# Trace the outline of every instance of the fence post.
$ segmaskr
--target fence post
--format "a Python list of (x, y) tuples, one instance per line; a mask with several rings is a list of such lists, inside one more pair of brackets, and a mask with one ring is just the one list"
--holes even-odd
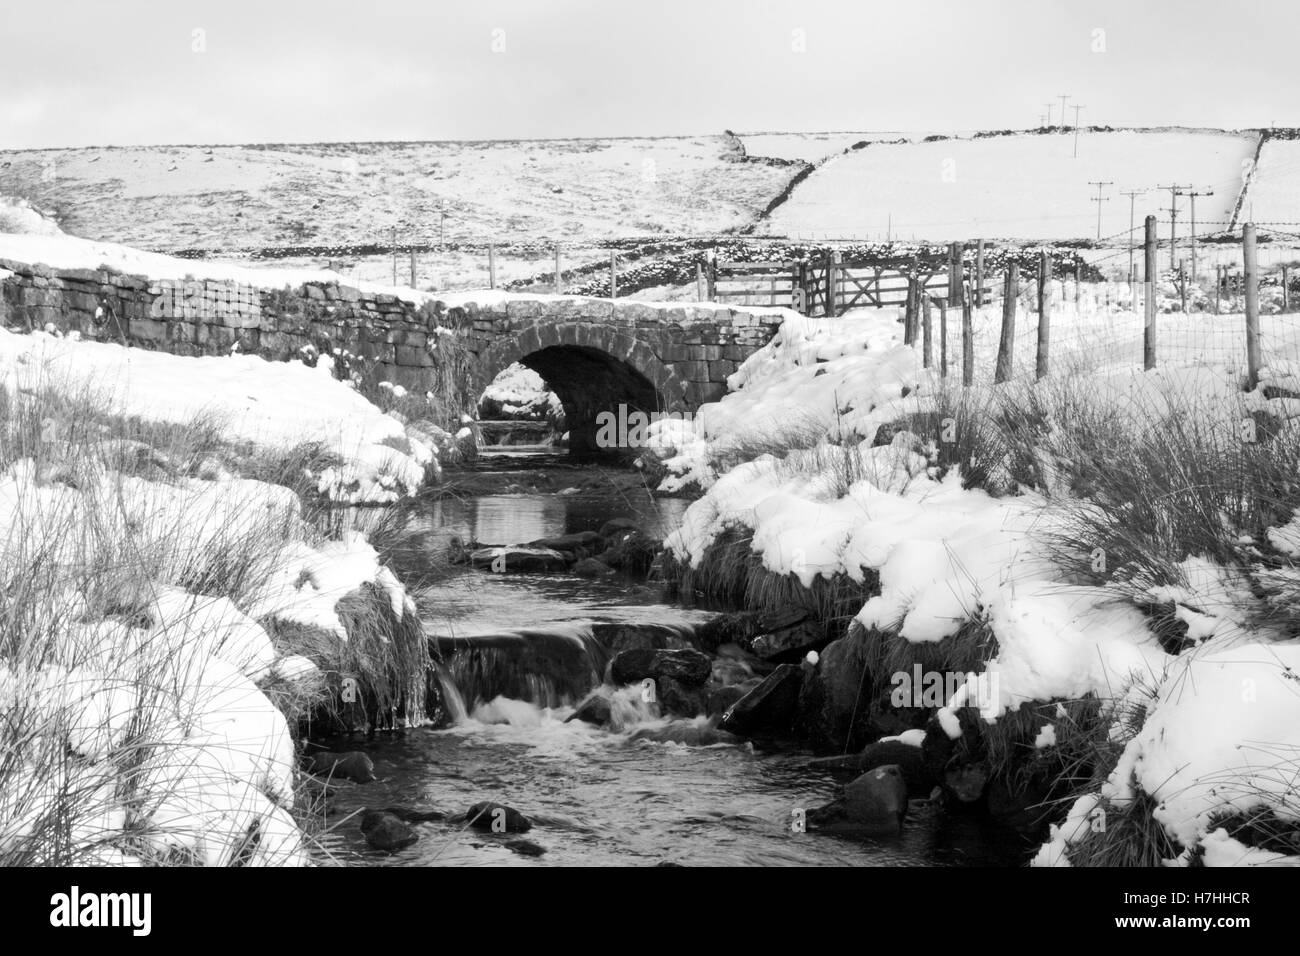
[(1048, 253), (1044, 250), (1040, 255), (1038, 293), (1038, 310), (1039, 314), (1037, 340), (1036, 365), (1036, 378), (1041, 379), (1047, 375), (1050, 334), (1050, 316), (1046, 288), (1051, 276), (1051, 267)]
[(904, 334), (904, 344), (910, 346), (914, 343), (916, 321), (915, 317), (916, 309), (916, 277), (909, 272), (907, 279), (907, 289), (905, 299)]
[(932, 365), (932, 320), (931, 297), (923, 291), (921, 295), (922, 303), (922, 315), (923, 367), (929, 369)]
[(1184, 263), (1180, 260), (1179, 264), (1178, 277), (1180, 301), (1180, 313), (1187, 314), (1187, 276)]
[(1004, 283), (1003, 308), (1001, 334), (995, 370), (994, 384), (999, 384), (1008, 380), (1012, 372), (1016, 309), (1018, 297), (1019, 269), (1017, 262), (1009, 260)]
[(962, 332), (963, 354), (962, 364), (963, 374), (963, 386), (970, 386), (973, 381), (974, 357), (972, 311), (972, 305), (970, 297), (964, 285), (961, 300), (962, 314)]
[(833, 317), (837, 315), (836, 287), (838, 254), (832, 253), (827, 253), (826, 258), (827, 277), (826, 300), (826, 317)]
[(563, 294), (562, 275), (562, 256), (560, 243), (556, 242), (554, 250), (555, 263), (554, 266), (554, 292), (557, 296)]
[(1243, 250), (1246, 335), (1246, 346), (1248, 369), (1248, 388), (1252, 389), (1257, 386), (1260, 363), (1259, 331), (1258, 272), (1256, 241), (1256, 230), (1253, 223), (1248, 223), (1243, 226)]
[(707, 301), (715, 301), (717, 296), (717, 249), (715, 245), (712, 250), (709, 257), (709, 267), (707, 275)]
[(1216, 264), (1215, 269), (1215, 299), (1214, 310), (1216, 315), (1220, 313), (1221, 305), (1220, 301), (1222, 282), (1222, 266)]
[(1155, 295), (1157, 267), (1156, 262), (1157, 241), (1156, 230), (1156, 216), (1150, 215), (1145, 218), (1145, 229), (1144, 256), (1145, 260), (1144, 317), (1144, 370), (1150, 370), (1156, 367), (1156, 299)]
[(417, 285), (417, 255), (415, 247), (413, 245), (410, 251), (410, 285), (413, 290)]
[(977, 240), (975, 271), (975, 306), (980, 308), (984, 303), (983, 289), (984, 275), (985, 240)]
[(496, 264), (495, 245), (490, 243), (488, 247), (489, 289), (496, 289)]
[(1282, 308), (1283, 312), (1289, 312), (1289, 267), (1284, 264), (1281, 268), (1283, 297), (1282, 298)]
[(950, 302), (955, 301), (959, 297), (958, 286), (962, 279), (962, 247), (960, 243), (952, 242), (949, 249), (949, 275), (948, 290), (945, 300)]
[(610, 257), (610, 298), (617, 298), (616, 256), (616, 252), (611, 250)]
[[(943, 299), (938, 302), (939, 310), (940, 334), (940, 377), (946, 380), (948, 364), (948, 347), (947, 324), (946, 319), (948, 303), (955, 300)], [(957, 293), (958, 299), (960, 296), (960, 284)]]
[(703, 302), (706, 301), (706, 283), (704, 273), (703, 264), (697, 260), (696, 265), (697, 301)]

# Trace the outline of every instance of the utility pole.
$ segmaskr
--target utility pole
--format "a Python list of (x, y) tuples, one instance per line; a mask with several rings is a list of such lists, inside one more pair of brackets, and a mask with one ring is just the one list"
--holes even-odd
[(1051, 126), (1051, 113), (1053, 104), (1049, 102), (1044, 105), (1047, 107), (1047, 127), (1050, 128)]
[(1146, 190), (1120, 190), (1121, 194), (1130, 197), (1130, 227), (1129, 236), (1130, 240), (1128, 273), (1130, 284), (1133, 280), (1134, 272), (1134, 261), (1135, 239), (1134, 233), (1135, 227), (1135, 196), (1145, 193)]
[(1058, 96), (1061, 100), (1061, 117), (1060, 121), (1063, 129), (1065, 128), (1066, 116), (1065, 117), (1066, 101), (1070, 95), (1068, 94), (1062, 94)]
[(1093, 198), (1093, 201), (1097, 203), (1097, 239), (1101, 239), (1101, 223), (1102, 203), (1110, 200), (1107, 198), (1102, 198), (1102, 191), (1105, 186), (1114, 184), (1111, 182), (1105, 182), (1089, 181), (1089, 184), (1097, 186), (1098, 190), (1098, 196)]
[(1187, 185), (1172, 184), (1167, 186), (1159, 186), (1158, 188), (1171, 190), (1171, 206), (1169, 210), (1171, 217), (1171, 236), (1170, 267), (1171, 271), (1176, 269), (1176, 231), (1177, 197), (1184, 194), (1184, 190), (1191, 187)]
[(1077, 159), (1077, 154), (1079, 127), (1079, 113), (1085, 106), (1075, 104), (1071, 108), (1075, 111), (1074, 132), (1074, 142), (1073, 157)]
[(1191, 204), (1191, 279), (1194, 284), (1197, 279), (1196, 250), (1196, 226), (1195, 201), (1198, 196), (1210, 196), (1214, 194), (1213, 190), (1207, 190), (1205, 191), (1192, 191), (1186, 194), (1190, 196)]

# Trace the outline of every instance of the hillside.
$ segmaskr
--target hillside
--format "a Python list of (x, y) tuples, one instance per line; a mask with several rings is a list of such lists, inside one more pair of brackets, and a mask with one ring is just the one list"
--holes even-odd
[[(1129, 228), (1129, 203), (1118, 191), (1178, 182), (1216, 191), (1198, 202), (1197, 214), (1202, 223), (1229, 221), (1241, 186), (1242, 163), (1254, 156), (1257, 139), (1254, 135), (1207, 131), (1115, 131), (1080, 133), (1077, 159), (1072, 135), (1017, 135), (899, 144), (873, 144), (829, 160), (797, 186), (786, 203), (775, 210), (762, 229), (772, 235), (883, 238), (888, 228), (894, 237), (934, 240), (977, 238), (1051, 239), (1096, 237), (1097, 227), (1097, 190), (1089, 181), (1109, 182), (1102, 207), (1101, 234), (1108, 237)], [(1137, 220), (1168, 205), (1169, 192), (1153, 191), (1137, 198)]]
[(63, 231), (84, 237), (171, 251), (198, 248), (223, 252), (260, 247), (388, 243), (395, 225), (401, 242), (437, 243), (443, 211), (446, 242), (503, 243), (656, 234), (711, 234), (748, 226), (793, 173), (782, 166), (737, 162), (725, 137), (301, 145), (297, 146), (172, 146), (0, 152), (0, 194), (20, 197), (55, 217)]

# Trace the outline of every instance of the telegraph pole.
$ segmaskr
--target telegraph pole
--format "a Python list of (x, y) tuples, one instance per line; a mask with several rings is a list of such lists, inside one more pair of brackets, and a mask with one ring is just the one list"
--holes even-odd
[(1191, 209), (1190, 213), (1191, 219), (1191, 274), (1192, 282), (1195, 283), (1197, 278), (1196, 251), (1196, 228), (1195, 201), (1198, 196), (1210, 196), (1214, 194), (1213, 190), (1207, 190), (1205, 191), (1192, 191), (1186, 194), (1190, 196), (1191, 204)]
[(1169, 210), (1171, 215), (1171, 235), (1170, 270), (1176, 270), (1176, 231), (1177, 197), (1184, 194), (1184, 190), (1191, 187), (1187, 185), (1172, 184), (1167, 186), (1159, 186), (1158, 188), (1171, 190), (1171, 206)]
[(1045, 104), (1047, 111), (1047, 127), (1050, 128), (1051, 124), (1051, 113), (1053, 105), (1051, 102)]
[(1135, 239), (1134, 233), (1135, 227), (1135, 196), (1145, 193), (1146, 190), (1120, 190), (1121, 194), (1130, 197), (1130, 231), (1129, 268), (1128, 272), (1129, 280), (1132, 283), (1134, 274), (1134, 261)]
[(1074, 134), (1074, 142), (1073, 157), (1077, 158), (1078, 139), (1079, 129), (1079, 113), (1085, 106), (1075, 104), (1071, 108), (1075, 111)]
[(1065, 126), (1065, 120), (1066, 122), (1065, 111), (1066, 107), (1065, 102), (1069, 97), (1069, 94), (1062, 94), (1058, 96), (1061, 100), (1061, 125), (1064, 130)]
[(1107, 198), (1102, 198), (1102, 191), (1105, 186), (1114, 184), (1110, 182), (1104, 182), (1090, 181), (1089, 184), (1097, 186), (1099, 195), (1091, 200), (1098, 204), (1097, 208), (1098, 212), (1097, 221), (1097, 239), (1101, 239), (1101, 221), (1102, 203), (1110, 200)]

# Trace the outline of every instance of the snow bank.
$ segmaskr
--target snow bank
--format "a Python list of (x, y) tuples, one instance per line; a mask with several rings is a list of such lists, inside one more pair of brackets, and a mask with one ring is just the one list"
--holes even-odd
[(191, 358), (43, 334), (19, 335), (0, 330), (0, 386), (10, 391), (48, 388), (70, 396), (89, 398), (121, 415), (183, 426), (201, 417), (213, 421), (224, 440), (234, 443), (248, 442), (270, 451), (286, 451), (305, 442), (318, 441), (343, 460), (341, 466), (328, 468), (316, 477), (320, 491), (334, 499), (351, 503), (387, 503), (413, 492), (423, 481), (425, 466), (434, 460), (434, 452), (420, 441), (409, 439), (399, 421), (381, 412), (349, 386), (333, 378), (325, 366), (314, 368), (295, 362), (270, 362), (247, 355)]

